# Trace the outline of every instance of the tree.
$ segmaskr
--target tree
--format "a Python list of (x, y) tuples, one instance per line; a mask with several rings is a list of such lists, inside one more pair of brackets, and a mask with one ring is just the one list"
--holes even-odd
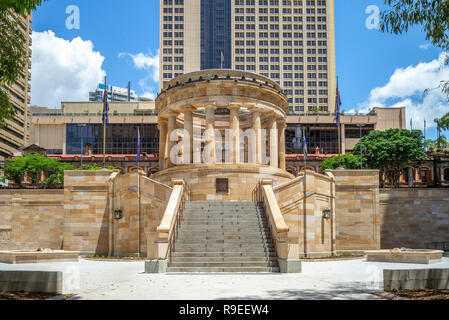
[(422, 132), (418, 130), (390, 129), (386, 131), (372, 131), (369, 135), (362, 138), (361, 142), (357, 143), (353, 150), (353, 155), (360, 156), (360, 143), (362, 143), (362, 153), (365, 165), (369, 168), (374, 169), (380, 169), (382, 188), (384, 185), (385, 176), (387, 173), (391, 176), (393, 184), (396, 188), (399, 187), (399, 182), (401, 174), (404, 168), (413, 164), (426, 160), (427, 156), (424, 149), (424, 138)]
[[(446, 51), (449, 51), (449, 1), (445, 0), (385, 0), (385, 4), (390, 8), (380, 13), (380, 22), (379, 26), (381, 31), (396, 34), (400, 34), (407, 33), (410, 28), (417, 25), (421, 25), (426, 33), (426, 40), (429, 40), (434, 45)], [(441, 81), (439, 88), (449, 97), (449, 81)], [(449, 64), (449, 56), (446, 56), (445, 64)]]
[(447, 114), (440, 119), (439, 118), (440, 128), (445, 131), (449, 131), (449, 113)]
[(37, 7), (47, 0), (2, 0), (0, 4), (0, 10), (6, 10), (10, 9), (18, 14), (22, 14), (26, 12), (30, 13), (32, 11), (37, 9)]
[(434, 45), (448, 52), (449, 46), (449, 1), (443, 0), (385, 0), (385, 4), (391, 7), (380, 14), (380, 23), (379, 27), (382, 32), (388, 32), (396, 34), (402, 34), (407, 32), (412, 27), (416, 25), (421, 25), (426, 33), (426, 40), (430, 40)]
[[(7, 85), (11, 85), (18, 79), (20, 74), (27, 62), (28, 56), (27, 52), (24, 48), (25, 39), (18, 23), (11, 13), (20, 14), (29, 13), (34, 10), (46, 0), (1, 0), (0, 7), (0, 87)], [(6, 119), (10, 119), (15, 115), (16, 110), (9, 99), (7, 91), (0, 88), (0, 128), (4, 126)]]
[[(64, 180), (64, 170), (73, 170), (73, 166), (68, 164), (59, 162), (58, 160), (48, 158), (40, 154), (36, 153), (18, 157), (11, 159), (6, 159), (5, 161), (4, 178), (13, 181), (22, 188), (22, 178), (27, 177), (31, 180), (32, 184), (36, 185), (40, 183), (44, 183), (45, 187), (54, 187), (52, 186), (63, 184)], [(41, 173), (46, 173), (48, 177), (45, 181), (41, 181)]]
[(347, 155), (343, 155), (327, 159), (322, 163), (321, 167), (322, 171), (327, 170), (334, 170), (340, 167), (341, 165), (344, 169), (349, 170), (360, 169), (360, 157), (355, 157), (354, 155), (350, 154), (345, 154)]

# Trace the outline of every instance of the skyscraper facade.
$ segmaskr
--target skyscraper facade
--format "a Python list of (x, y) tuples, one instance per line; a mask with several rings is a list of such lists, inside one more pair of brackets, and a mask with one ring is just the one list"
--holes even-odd
[[(21, 71), (18, 79), (11, 85), (6, 85), (3, 89), (7, 92), (12, 103), (16, 111), (15, 115), (12, 119), (6, 120), (6, 126), (0, 130), (0, 162), (3, 162), (5, 158), (10, 158), (22, 148), (28, 144), (29, 138), (30, 121), (31, 115), (28, 106), (30, 102), (29, 92), (31, 91), (30, 79), (31, 81), (31, 74), (29, 70), (31, 67), (31, 60), (28, 60)], [(32, 31), (31, 25), (32, 19), (32, 15), (18, 15), (11, 13), (14, 19), (16, 19), (19, 27), (23, 33), (25, 41), (23, 47), (29, 57), (31, 57), (31, 45), (32, 41), (31, 37)]]
[(331, 113), (335, 111), (336, 72), (335, 65), (334, 0), (283, 1), (273, 0), (161, 0), (161, 30), (160, 34), (161, 48), (161, 64), (160, 87), (181, 74), (205, 69), (220, 68), (229, 68), (257, 73), (278, 81), (290, 101), (290, 113), (316, 112)]

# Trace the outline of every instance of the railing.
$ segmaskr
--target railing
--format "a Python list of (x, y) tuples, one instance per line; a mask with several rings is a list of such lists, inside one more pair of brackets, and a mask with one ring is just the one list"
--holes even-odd
[(175, 247), (175, 242), (177, 238), (179, 225), (184, 212), (185, 202), (190, 200), (190, 190), (187, 184), (182, 180), (175, 180), (173, 190), (161, 223), (157, 229), (159, 235), (158, 240), (159, 249), (158, 250), (158, 260), (167, 260), (169, 256)]
[(272, 180), (261, 180), (253, 191), (253, 201), (258, 202), (263, 204), (264, 213), (267, 219), (274, 242), (278, 258), (283, 259), (288, 259), (289, 253), (288, 236), (289, 228), (285, 222), (275, 196), (272, 184), (273, 184)]

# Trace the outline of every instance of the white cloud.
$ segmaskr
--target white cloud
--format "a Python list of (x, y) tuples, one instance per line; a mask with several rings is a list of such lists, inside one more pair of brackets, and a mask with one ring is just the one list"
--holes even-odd
[(136, 54), (126, 53), (124, 52), (119, 54), (119, 58), (129, 56), (132, 60), (135, 68), (147, 71), (148, 75), (144, 78), (139, 80), (139, 84), (143, 92), (146, 92), (141, 96), (143, 96), (155, 99), (157, 90), (158, 89), (160, 64), (159, 63), (160, 60), (159, 49), (155, 55), (150, 53), (148, 54), (140, 53)]
[(56, 37), (53, 31), (45, 31), (43, 32), (33, 32), (32, 37), (33, 43), (32, 48), (33, 52), (32, 56), (31, 105), (45, 106), (52, 108), (60, 108), (61, 101), (87, 101), (89, 96), (89, 91), (93, 90), (102, 80), (106, 74), (102, 67), (104, 58), (99, 52), (95, 51), (92, 41), (86, 41), (78, 37), (70, 41)]
[(146, 93), (142, 94), (142, 97), (147, 98), (154, 100), (156, 99), (156, 94), (151, 92), (144, 92)]
[(428, 42), (427, 44), (423, 44), (419, 46), (420, 49), (426, 51), (424, 50), (428, 50), (430, 46), (430, 45)]
[[(388, 83), (381, 87), (374, 88), (370, 93), (369, 99), (359, 104), (359, 110), (364, 113), (373, 107), (407, 107), (407, 126), (410, 127), (410, 119), (413, 118), (413, 129), (423, 129), (424, 125), (424, 119), (426, 119), (427, 127), (435, 127), (434, 119), (440, 117), (449, 112), (449, 107), (447, 97), (437, 88), (442, 80), (449, 80), (449, 66), (444, 64), (446, 54), (441, 54), (438, 59), (433, 60), (429, 62), (422, 62), (414, 66), (410, 66), (406, 68), (397, 68), (390, 78)], [(427, 92), (426, 89), (434, 89)]]

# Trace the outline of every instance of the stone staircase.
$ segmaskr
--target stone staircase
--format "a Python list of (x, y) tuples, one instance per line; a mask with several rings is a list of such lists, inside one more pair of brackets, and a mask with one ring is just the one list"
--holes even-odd
[(268, 226), (266, 222), (261, 204), (246, 202), (187, 202), (180, 224), (174, 250), (169, 260), (167, 272), (204, 273), (256, 273), (279, 272), (279, 266)]

